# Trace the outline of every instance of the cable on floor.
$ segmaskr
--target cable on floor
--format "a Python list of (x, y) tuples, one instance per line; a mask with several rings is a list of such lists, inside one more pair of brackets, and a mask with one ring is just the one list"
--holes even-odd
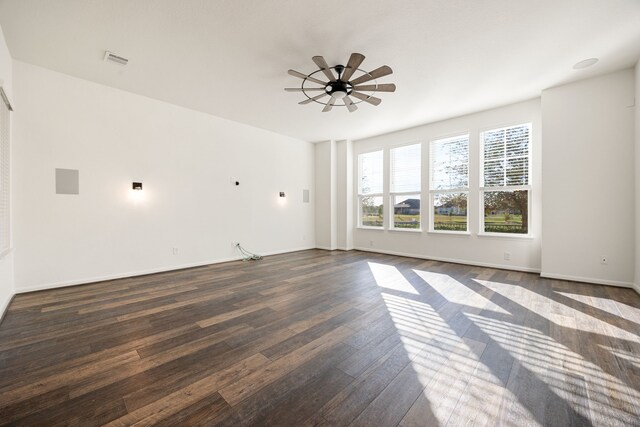
[(243, 261), (254, 261), (261, 260), (263, 257), (259, 255), (253, 253), (243, 248), (240, 244), (241, 243), (237, 243), (235, 247), (239, 250), (243, 257)]

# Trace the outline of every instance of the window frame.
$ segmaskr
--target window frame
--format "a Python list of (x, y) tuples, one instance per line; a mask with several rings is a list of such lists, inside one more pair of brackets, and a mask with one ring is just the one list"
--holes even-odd
[[(428, 188), (429, 195), (428, 199), (429, 203), (429, 225), (428, 232), (436, 234), (470, 235), (470, 223), (469, 219), (470, 181), (471, 151), (471, 136), (470, 132), (466, 131), (433, 139), (429, 141), (429, 157), (428, 162), (429, 172), (428, 177), (429, 181)], [(435, 143), (444, 142), (457, 139), (467, 136), (467, 186), (453, 189), (432, 189), (433, 179), (433, 164), (434, 160), (432, 154), (433, 147)], [(435, 219), (434, 204), (436, 195), (445, 194), (459, 194), (461, 193), (466, 194), (467, 198), (466, 230), (462, 231), (450, 230), (435, 230)]]
[[(533, 122), (529, 121), (495, 127), (486, 128), (479, 133), (479, 189), (478, 193), (479, 197), (479, 228), (478, 236), (483, 237), (513, 238), (528, 239), (533, 238), (532, 227), (532, 195), (533, 147)], [(507, 171), (505, 163), (505, 175), (504, 186), (492, 186), (488, 187), (484, 185), (485, 157), (485, 147), (484, 134), (488, 132), (499, 131), (524, 126), (528, 126), (529, 138), (527, 150), (527, 169), (528, 185), (507, 185), (506, 175)], [(492, 192), (499, 192), (502, 191), (527, 191), (527, 208), (528, 224), (527, 233), (511, 233), (485, 232), (485, 193)], [(507, 158), (505, 150), (505, 162)]]
[[(392, 231), (409, 232), (422, 232), (424, 223), (422, 189), (423, 179), (423, 145), (421, 141), (413, 141), (415, 142), (405, 143), (399, 145), (395, 145), (388, 148), (389, 158), (388, 195), (387, 199), (389, 202), (389, 215), (388, 230)], [(393, 161), (392, 150), (419, 145), (420, 152), (419, 159), (419, 177), (420, 181), (418, 190), (406, 192), (394, 192), (392, 183), (393, 177)], [(409, 228), (395, 227), (395, 196), (418, 196), (420, 203), (420, 226), (417, 228)]]
[[(357, 156), (357, 222), (357, 228), (369, 230), (385, 230), (385, 211), (384, 203), (385, 197), (384, 188), (385, 178), (384, 180), (385, 158), (385, 148), (380, 148), (356, 154)], [(361, 185), (362, 179), (362, 156), (373, 153), (382, 152), (382, 193), (363, 193)], [(362, 199), (366, 197), (379, 197), (382, 199), (383, 207), (383, 217), (381, 226), (373, 226), (363, 225), (362, 220), (363, 215), (362, 206)]]

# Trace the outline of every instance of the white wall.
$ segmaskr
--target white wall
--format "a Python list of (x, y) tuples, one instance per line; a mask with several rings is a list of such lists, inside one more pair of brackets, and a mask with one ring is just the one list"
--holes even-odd
[[(542, 95), (543, 139), (543, 232), (542, 271), (543, 276), (631, 287), (634, 279), (634, 241), (635, 227), (634, 208), (634, 118), (633, 114), (634, 82), (634, 71), (630, 69), (545, 90)], [(608, 265), (601, 264), (602, 255), (608, 257)]]
[(316, 199), (315, 222), (315, 234), (317, 247), (322, 249), (333, 250), (337, 248), (337, 189), (336, 170), (337, 166), (336, 149), (336, 142), (332, 140), (315, 144), (315, 187)]
[[(541, 201), (540, 190), (540, 145), (540, 99), (529, 101), (371, 138), (354, 142), (354, 178), (352, 182), (354, 195), (357, 190), (357, 154), (385, 148), (385, 177), (389, 176), (388, 149), (393, 146), (422, 142), (423, 171), (423, 229), (427, 229), (430, 212), (428, 205), (428, 144), (431, 140), (464, 132), (470, 133), (470, 186), (471, 190), (468, 205), (470, 235), (460, 235), (405, 231), (358, 229), (354, 230), (354, 246), (359, 249), (370, 250), (479, 265), (539, 272), (540, 266)], [(533, 142), (531, 214), (530, 223), (532, 238), (525, 238), (518, 236), (490, 237), (478, 236), (480, 225), (480, 210), (477, 190), (479, 185), (479, 133), (483, 130), (531, 121)], [(505, 260), (504, 252), (510, 252), (510, 260)], [(352, 211), (353, 219), (357, 218), (355, 205)]]
[(634, 121), (635, 127), (635, 210), (635, 255), (634, 259), (635, 267), (635, 290), (640, 293), (640, 60), (636, 63), (635, 70), (635, 94), (634, 111), (635, 117)]
[(336, 214), (337, 232), (337, 248), (343, 250), (349, 250), (353, 249), (353, 218), (352, 214), (354, 197), (352, 185), (353, 177), (353, 143), (349, 140), (343, 140), (336, 143), (336, 172), (337, 194)]
[[(0, 317), (2, 316), (14, 293), (13, 263), (13, 252), (11, 251), (0, 258)], [(4, 35), (0, 27), (0, 80), (2, 80), (2, 86), (15, 109), (15, 101), (13, 95), (13, 86), (12, 59), (4, 38)]]
[[(19, 110), (14, 119), (15, 201), (14, 230), (16, 291), (22, 291), (226, 260), (238, 257), (230, 242), (238, 241), (251, 251), (264, 254), (314, 247), (314, 203), (303, 204), (302, 189), (313, 190), (314, 148), (312, 144), (50, 71), (14, 60), (14, 94)], [(55, 195), (54, 168), (71, 168), (80, 170), (80, 195)], [(143, 181), (143, 192), (131, 191), (131, 182)], [(238, 178), (240, 186), (231, 185), (230, 177)], [(286, 191), (286, 198), (279, 198), (278, 191)]]

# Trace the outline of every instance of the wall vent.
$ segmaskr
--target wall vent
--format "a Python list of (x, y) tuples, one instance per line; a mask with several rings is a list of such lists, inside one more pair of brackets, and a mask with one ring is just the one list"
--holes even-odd
[(105, 61), (115, 63), (121, 65), (127, 65), (129, 60), (128, 59), (108, 51), (106, 51), (105, 54), (104, 59)]

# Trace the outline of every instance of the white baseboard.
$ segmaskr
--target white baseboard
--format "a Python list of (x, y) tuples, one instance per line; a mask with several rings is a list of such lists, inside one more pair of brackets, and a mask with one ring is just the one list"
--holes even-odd
[(340, 246), (333, 248), (322, 246), (317, 246), (314, 248), (318, 249), (332, 251), (338, 250), (343, 251), (349, 251), (355, 249), (352, 247), (340, 247)]
[[(159, 273), (222, 263), (241, 260), (241, 256), (233, 257), (221, 258), (193, 263), (151, 269), (104, 276), (97, 276), (86, 278), (44, 284), (24, 287), (16, 287), (15, 292), (17, 294), (59, 288), (80, 285), (99, 282), (133, 277)], [(315, 246), (309, 246), (284, 250), (272, 251), (260, 254), (266, 256), (300, 251), (305, 250), (315, 249)]]
[[(14, 295), (29, 292), (73, 286), (111, 280), (140, 276), (171, 271), (241, 260), (243, 257), (237, 257), (221, 258), (193, 263), (117, 274), (64, 281), (18, 288), (3, 301), (0, 301), (0, 320), (4, 314)], [(560, 280), (564, 280), (620, 287), (632, 288), (640, 295), (640, 285), (634, 283), (573, 276), (542, 273), (536, 268), (477, 262), (466, 260), (431, 256), (363, 247), (356, 247), (352, 249), (363, 251), (445, 262), (525, 272), (539, 273), (541, 277)], [(333, 249), (319, 246), (309, 246), (284, 250), (271, 251), (261, 254), (265, 256), (281, 254), (313, 249), (334, 250), (352, 250), (340, 248)]]
[(619, 287), (630, 288), (638, 290), (633, 283), (629, 282), (616, 281), (604, 279), (596, 279), (592, 278), (575, 276), (544, 273), (540, 273), (541, 277), (559, 280), (564, 280), (578, 282)]
[(466, 260), (449, 258), (428, 256), (420, 254), (404, 253), (405, 252), (392, 251), (362, 247), (355, 247), (354, 249), (362, 251), (401, 256), (437, 261), (446, 262), (476, 266), (517, 271), (536, 273), (540, 272), (540, 268), (535, 268), (507, 265), (487, 263)]
[(0, 322), (1, 322), (15, 294), (11, 291), (6, 298), (2, 301), (0, 301)]

